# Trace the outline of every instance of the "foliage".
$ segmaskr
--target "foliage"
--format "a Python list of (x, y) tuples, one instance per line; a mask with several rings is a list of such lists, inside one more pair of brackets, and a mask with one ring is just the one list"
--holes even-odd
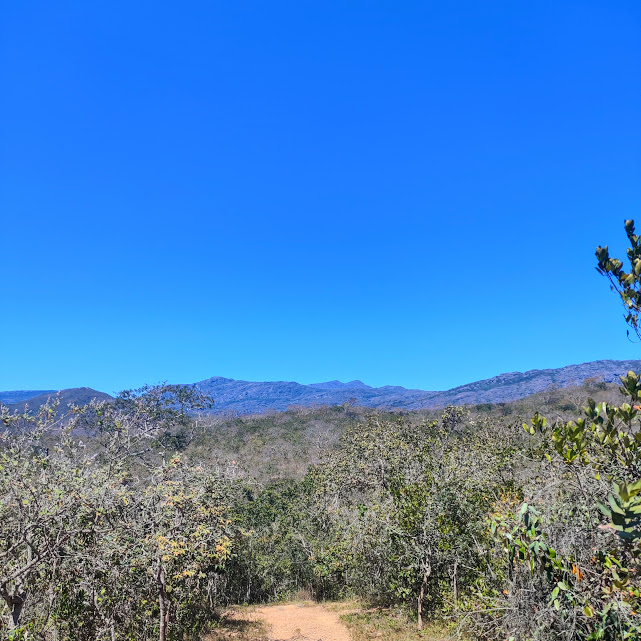
[(597, 270), (608, 278), (612, 288), (620, 297), (625, 310), (625, 320), (640, 339), (641, 337), (641, 328), (639, 324), (639, 314), (641, 310), (641, 237), (635, 234), (634, 220), (626, 220), (624, 226), (630, 245), (626, 252), (630, 265), (630, 269), (627, 273), (623, 268), (623, 261), (610, 257), (608, 246), (603, 247), (599, 246), (596, 251), (598, 262)]
[[(635, 639), (641, 637), (641, 617), (638, 613), (641, 605), (641, 434), (640, 377), (632, 371), (621, 378), (621, 392), (627, 401), (619, 405), (589, 399), (581, 417), (574, 420), (557, 420), (551, 425), (538, 411), (524, 429), (538, 440), (531, 453), (543, 473), (529, 489), (537, 497), (515, 509), (496, 509), (490, 530), (506, 551), (509, 577), (504, 599), (497, 595), (487, 603), (480, 629), (518, 638), (556, 638), (592, 640)], [(626, 320), (638, 335), (639, 290), (641, 269), (641, 246), (632, 220), (624, 224), (632, 247), (627, 251), (632, 271), (624, 273), (621, 261), (609, 257), (608, 248), (597, 247), (598, 271), (607, 276), (626, 307)], [(529, 612), (529, 618), (519, 617), (513, 594)], [(536, 597), (527, 594), (527, 590), (536, 590)]]
[[(198, 631), (211, 617), (212, 587), (231, 554), (232, 526), (227, 514), (230, 485), (209, 475), (202, 467), (186, 464), (177, 456), (165, 460), (158, 436), (177, 419), (187, 425), (186, 404), (176, 410), (171, 388), (150, 388), (120, 404), (99, 403), (76, 409), (77, 420), (62, 427), (53, 406), (44, 406), (37, 416), (2, 413), (5, 427), (0, 446), (0, 594), (3, 600), (1, 629), (11, 639), (54, 635), (59, 639), (111, 639), (178, 638), (187, 630)], [(86, 434), (91, 426), (96, 434), (89, 447), (72, 434), (80, 429)]]
[(339, 450), (322, 466), (310, 472), (310, 482), (315, 488), (313, 508), (322, 534), (313, 550), (314, 573), (321, 580), (324, 594), (339, 596), (346, 590), (385, 603), (414, 604), (420, 627), (424, 608), (433, 617), (438, 612), (452, 611), (454, 604), (478, 578), (478, 567), (483, 564), (480, 542), (486, 538), (485, 517), (493, 499), (507, 479), (515, 438), (520, 439), (516, 429), (508, 427), (502, 435), (504, 447), (487, 447), (493, 426), (471, 423), (468, 413), (448, 407), (439, 421), (416, 426), (401, 419), (393, 423), (382, 422), (374, 418), (365, 426), (357, 426), (345, 434)]
[[(574, 639), (617, 639), (638, 638), (641, 633), (641, 618), (637, 613), (641, 604), (641, 529), (641, 481), (639, 477), (639, 453), (641, 418), (633, 405), (625, 403), (619, 408), (591, 401), (585, 409), (585, 417), (573, 422), (556, 424), (548, 432), (546, 420), (536, 415), (527, 431), (545, 434), (550, 445), (547, 457), (568, 468), (568, 473), (560, 481), (569, 483), (572, 478), (580, 478), (585, 469), (593, 474), (596, 481), (607, 480), (611, 491), (599, 501), (599, 491), (588, 497), (587, 505), (593, 520), (591, 532), (592, 554), (590, 560), (578, 559), (577, 549), (565, 554), (556, 550), (548, 541), (539, 512), (525, 502), (521, 507), (514, 526), (510, 528), (505, 521), (495, 521), (492, 527), (504, 538), (511, 562), (515, 559), (528, 564), (531, 573), (544, 576), (550, 602), (557, 612), (555, 626), (560, 629), (572, 626)], [(638, 402), (639, 378), (632, 372), (622, 378), (622, 392), (629, 394), (633, 403)], [(584, 468), (575, 474), (573, 467)], [(597, 508), (603, 513), (598, 519)]]
[[(282, 599), (300, 593), (319, 599), (355, 596), (402, 613), (389, 618), (352, 617), (356, 632), (379, 626), (391, 638), (414, 638), (399, 621), (411, 617), (419, 627), (448, 624), (457, 635), (484, 640), (590, 640), (641, 639), (641, 379), (633, 371), (622, 377), (620, 391), (596, 379), (570, 390), (550, 389), (520, 402), (427, 412), (381, 412), (347, 405), (244, 417), (202, 415), (212, 402), (194, 387), (163, 385), (122, 392), (114, 402), (94, 402), (62, 413), (56, 402), (44, 405), (36, 414), (2, 411), (4, 430), (0, 436), (0, 634), (2, 638), (95, 641), (197, 638), (212, 622), (216, 606)], [(627, 220), (629, 271), (604, 248), (597, 248), (598, 267), (624, 302), (628, 324), (641, 338), (638, 317), (641, 306), (641, 240)], [(520, 415), (535, 413), (523, 431)]]

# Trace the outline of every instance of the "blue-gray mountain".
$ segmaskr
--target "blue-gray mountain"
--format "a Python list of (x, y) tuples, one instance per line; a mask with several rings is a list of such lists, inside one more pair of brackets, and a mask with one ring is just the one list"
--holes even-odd
[[(587, 379), (609, 383), (618, 381), (618, 377), (630, 370), (641, 372), (641, 360), (616, 361), (612, 360), (602, 360), (561, 368), (508, 373), (484, 380), (467, 384), (445, 391), (426, 391), (395, 386), (371, 387), (358, 380), (345, 383), (336, 380), (327, 382), (304, 385), (293, 382), (252, 382), (219, 377), (214, 377), (194, 384), (201, 390), (211, 395), (215, 402), (214, 413), (231, 412), (243, 414), (285, 410), (291, 406), (337, 405), (352, 401), (357, 404), (375, 408), (419, 409), (444, 407), (449, 404), (457, 405), (507, 402), (520, 399), (553, 387), (561, 388), (580, 385)], [(22, 409), (26, 402), (32, 410), (56, 393), (52, 391), (35, 390), (0, 392), (0, 402), (14, 409)], [(81, 404), (95, 398), (107, 400), (109, 395), (87, 388), (62, 390), (60, 399), (63, 406), (70, 402)]]
[(23, 402), (40, 395), (55, 395), (57, 391), (51, 390), (18, 390), (16, 391), (0, 391), (0, 403), (6, 405)]
[(72, 388), (59, 391), (45, 390), (22, 391), (10, 392), (0, 392), (0, 404), (6, 405), (12, 410), (22, 411), (26, 408), (31, 411), (36, 410), (50, 399), (57, 399), (60, 403), (60, 408), (65, 410), (69, 404), (81, 406), (87, 404), (93, 400), (108, 400), (112, 398), (110, 395), (85, 387), (80, 388)]
[(335, 381), (305, 385), (293, 382), (252, 382), (216, 377), (196, 383), (198, 388), (212, 396), (215, 401), (214, 412), (232, 411), (241, 414), (262, 412), (268, 410), (284, 410), (291, 406), (338, 405), (352, 400), (357, 404), (377, 408), (395, 408), (408, 409), (437, 408), (452, 404), (456, 405), (507, 402), (515, 400), (555, 387), (561, 388), (580, 385), (587, 379), (606, 382), (618, 382), (618, 377), (630, 370), (641, 372), (641, 360), (615, 361), (609, 359), (560, 368), (509, 373), (464, 385), (445, 391), (426, 391), (393, 386), (371, 387), (358, 380), (345, 383)]

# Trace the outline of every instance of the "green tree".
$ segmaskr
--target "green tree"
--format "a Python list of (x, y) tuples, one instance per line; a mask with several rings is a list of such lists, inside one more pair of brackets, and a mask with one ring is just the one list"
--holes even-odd
[(608, 278), (612, 289), (619, 295), (625, 311), (625, 320), (641, 340), (641, 328), (639, 324), (639, 315), (641, 311), (641, 237), (635, 234), (634, 220), (625, 220), (624, 227), (631, 246), (626, 250), (629, 266), (629, 271), (625, 272), (623, 260), (610, 257), (608, 246), (603, 247), (599, 246), (596, 250), (596, 255), (598, 262), (597, 271)]
[(189, 428), (190, 396), (180, 399), (164, 386), (124, 395), (115, 403), (93, 403), (82, 408), (71, 408), (72, 416), (58, 412), (55, 404), (43, 406), (36, 415), (2, 412), (4, 427), (0, 440), (0, 634), (15, 640), (36, 637), (85, 641), (112, 639), (182, 638), (185, 632), (197, 633), (212, 615), (216, 580), (232, 551), (233, 530), (227, 511), (234, 490), (227, 481), (210, 474), (205, 468), (167, 454), (163, 434), (177, 426)]
[[(632, 371), (621, 377), (621, 392), (626, 400), (619, 406), (589, 399), (582, 416), (572, 421), (557, 421), (551, 425), (538, 412), (524, 428), (538, 439), (541, 470), (546, 469), (547, 478), (538, 484), (538, 499), (524, 503), (514, 511), (495, 515), (491, 529), (507, 550), (509, 567), (523, 565), (531, 575), (543, 597), (537, 608), (538, 615), (527, 622), (527, 633), (538, 638), (563, 638), (590, 641), (601, 639), (610, 641), (641, 638), (641, 442), (641, 379)], [(612, 288), (620, 297), (626, 310), (625, 320), (640, 337), (639, 314), (641, 307), (641, 240), (634, 232), (634, 221), (627, 220), (624, 226), (631, 246), (627, 251), (631, 271), (624, 271), (622, 261), (610, 257), (607, 247), (597, 247), (598, 271), (608, 278)], [(568, 537), (568, 533), (577, 523), (580, 536)], [(562, 535), (555, 527), (555, 521), (565, 527)], [(504, 620), (503, 631), (509, 630), (510, 622)], [(515, 590), (521, 598), (526, 592)], [(544, 490), (554, 486), (554, 493)]]

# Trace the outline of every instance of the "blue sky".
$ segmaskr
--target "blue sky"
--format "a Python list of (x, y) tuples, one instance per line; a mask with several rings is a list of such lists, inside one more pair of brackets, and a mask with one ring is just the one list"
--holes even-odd
[(0, 389), (59, 388), (88, 385), (108, 392), (160, 381), (190, 382), (217, 375), (254, 380), (352, 380), (441, 390), (508, 371), (553, 367), (602, 358), (641, 358), (641, 346), (628, 341), (619, 305), (595, 270), (594, 247), (602, 243), (624, 253), (623, 220), (641, 214), (641, 3), (637, 2), (304, 2), (5, 2), (0, 10), (0, 213), (0, 291), (2, 296)]

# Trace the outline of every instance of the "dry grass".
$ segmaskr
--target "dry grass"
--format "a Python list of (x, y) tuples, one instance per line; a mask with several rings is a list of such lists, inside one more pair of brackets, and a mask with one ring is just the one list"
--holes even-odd
[(372, 641), (381, 639), (385, 641), (446, 641), (453, 636), (445, 627), (439, 625), (427, 623), (422, 631), (417, 630), (416, 622), (409, 619), (406, 614), (399, 610), (389, 609), (379, 609), (367, 610), (361, 607), (344, 614), (340, 617), (348, 625), (354, 641)]

